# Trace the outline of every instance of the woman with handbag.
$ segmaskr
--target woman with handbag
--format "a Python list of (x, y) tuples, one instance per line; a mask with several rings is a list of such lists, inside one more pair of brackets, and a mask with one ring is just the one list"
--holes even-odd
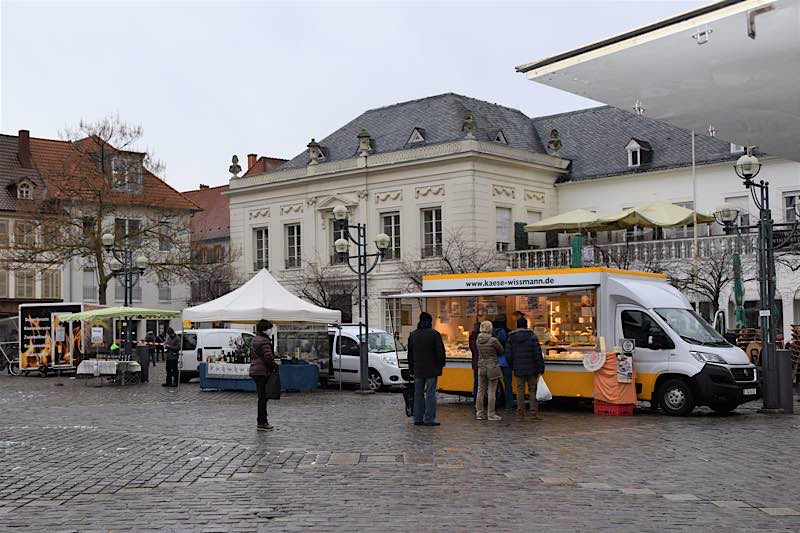
[(256, 325), (256, 334), (251, 343), (250, 352), (251, 361), (249, 374), (255, 382), (258, 396), (257, 417), (257, 431), (270, 431), (274, 428), (268, 423), (267, 412), (268, 390), (268, 381), (274, 381), (278, 375), (278, 367), (274, 360), (274, 354), (272, 341), (267, 332), (272, 329), (273, 325), (270, 321), (262, 319)]
[[(480, 324), (480, 332), (477, 337), (476, 343), (479, 355), (478, 364), (478, 389), (476, 401), (476, 419), (481, 420), (486, 419), (496, 421), (502, 418), (495, 413), (496, 390), (499, 379), (502, 375), (502, 371), (497, 360), (504, 350), (502, 344), (492, 334), (493, 326), (490, 321), (485, 321)], [(484, 410), (484, 400), (488, 390), (488, 418)]]

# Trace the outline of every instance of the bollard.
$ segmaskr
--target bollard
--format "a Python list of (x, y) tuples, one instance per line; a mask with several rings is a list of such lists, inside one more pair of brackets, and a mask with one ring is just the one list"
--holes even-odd
[(766, 350), (762, 349), (761, 354), (763, 405), (764, 410), (773, 411), (779, 409), (779, 395), (778, 366), (777, 362), (778, 356), (777, 351), (769, 354)]
[(794, 414), (793, 406), (794, 402), (793, 395), (793, 372), (791, 360), (791, 352), (788, 350), (777, 350), (778, 398), (778, 405), (784, 414)]

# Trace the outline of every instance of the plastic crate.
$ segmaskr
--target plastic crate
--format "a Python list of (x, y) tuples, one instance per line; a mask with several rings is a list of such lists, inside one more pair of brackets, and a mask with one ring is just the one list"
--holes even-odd
[(633, 415), (635, 404), (613, 404), (595, 400), (594, 403), (594, 415), (615, 416), (629, 416)]

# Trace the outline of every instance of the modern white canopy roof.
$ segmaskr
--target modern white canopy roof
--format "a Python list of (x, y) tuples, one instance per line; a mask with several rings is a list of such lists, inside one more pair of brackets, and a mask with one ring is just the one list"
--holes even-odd
[(718, 138), (744, 146), (758, 146), (761, 151), (784, 158), (800, 161), (800, 45), (800, 0), (727, 0), (714, 3), (653, 24), (548, 58), (517, 67), (529, 79), (632, 112), (636, 112), (700, 134), (708, 134), (712, 130)]
[(192, 307), (183, 310), (183, 319), (195, 322), (223, 321), (244, 323), (255, 322), (261, 319), (266, 319), (276, 322), (306, 322), (328, 324), (335, 324), (341, 322), (341, 312), (320, 307), (301, 299), (290, 292), (274, 279), (266, 269), (262, 269), (250, 280), (239, 288), (212, 301)]

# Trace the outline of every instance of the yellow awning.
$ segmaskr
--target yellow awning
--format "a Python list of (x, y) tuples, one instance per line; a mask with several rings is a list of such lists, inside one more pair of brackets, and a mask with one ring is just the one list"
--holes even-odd
[(590, 229), (597, 224), (599, 219), (597, 214), (591, 211), (580, 209), (571, 211), (554, 216), (526, 226), (526, 231), (531, 232), (559, 231), (568, 230), (583, 230)]
[[(695, 220), (695, 212), (690, 209), (660, 200), (656, 200), (641, 206), (621, 211), (610, 216), (604, 217), (599, 221), (605, 225), (605, 229), (624, 229), (636, 226), (641, 227), (671, 227), (693, 225)], [(696, 215), (697, 223), (709, 223), (714, 221), (714, 217), (697, 212)]]

